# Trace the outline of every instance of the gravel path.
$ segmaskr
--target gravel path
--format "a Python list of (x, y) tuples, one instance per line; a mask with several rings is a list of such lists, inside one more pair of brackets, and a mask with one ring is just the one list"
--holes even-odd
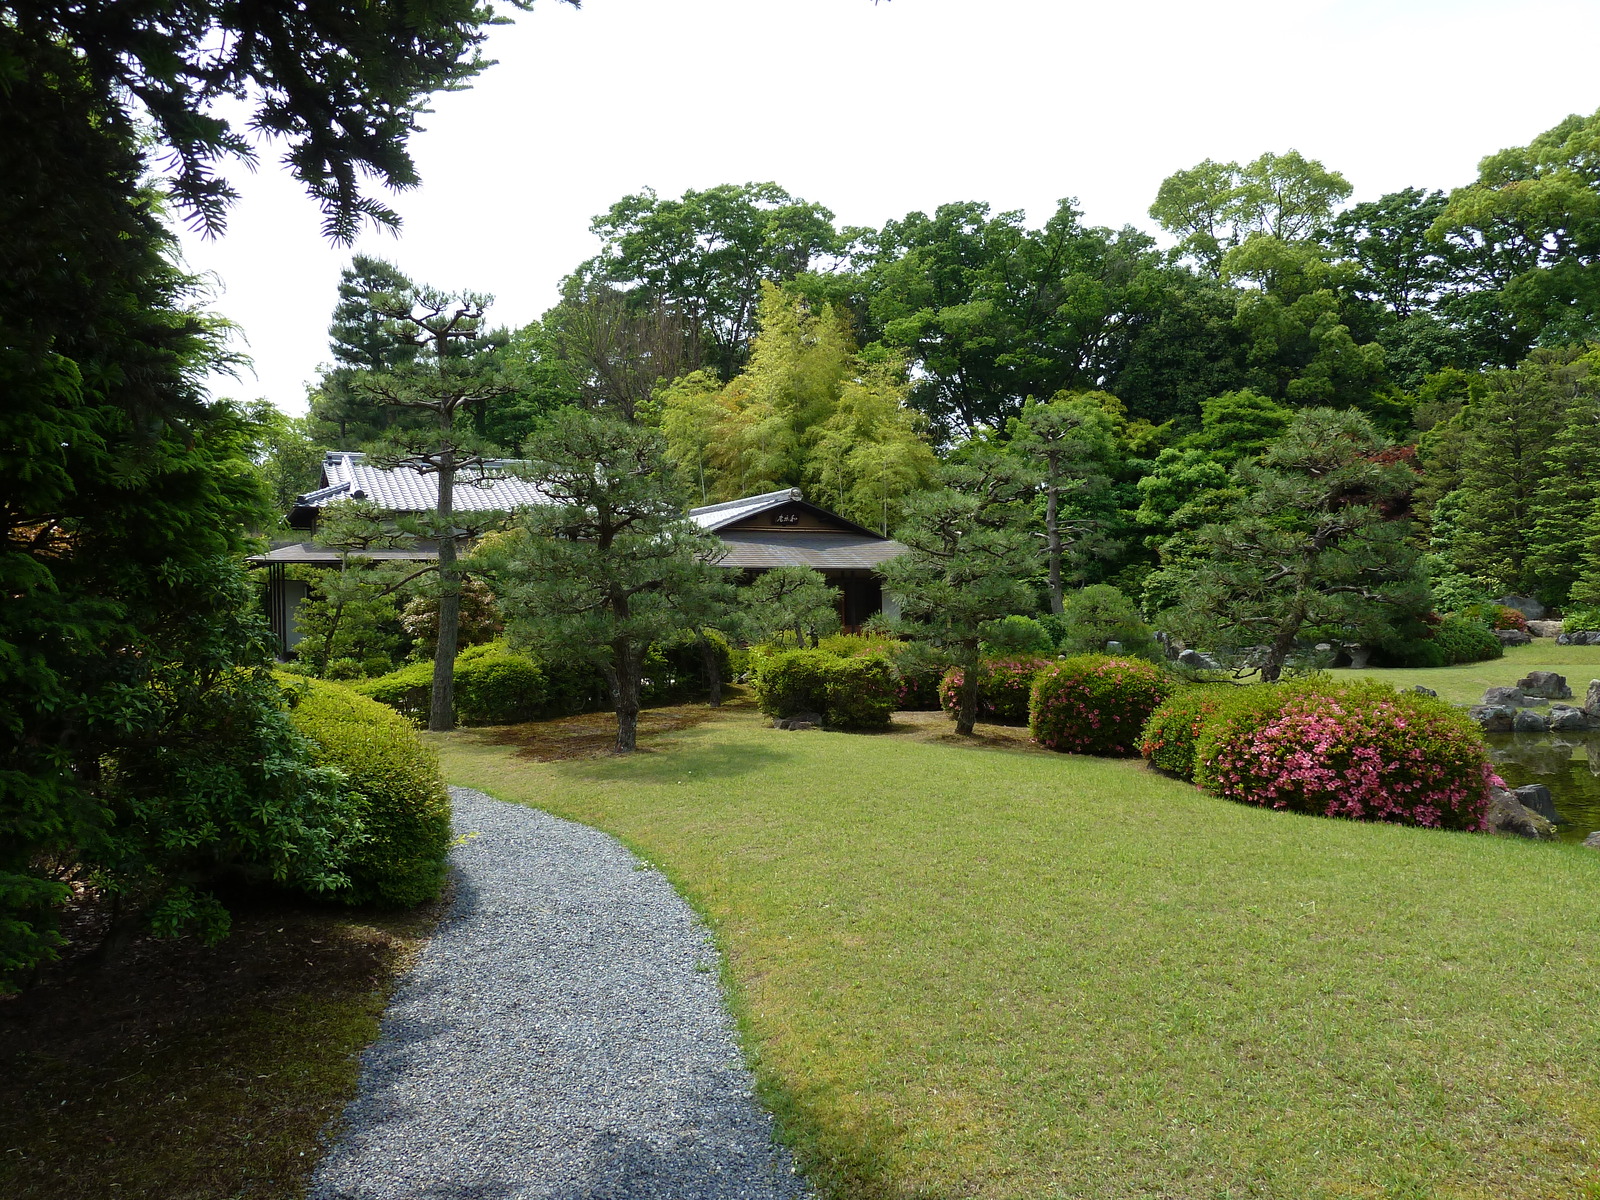
[(474, 835), (452, 853), (457, 891), (453, 908), (390, 1004), (379, 1040), (364, 1054), (359, 1094), (346, 1111), (344, 1129), (315, 1174), (311, 1200), (408, 1200), (560, 1198), (564, 1200), (792, 1200), (807, 1194), (753, 1095), (717, 985), (717, 956), (706, 929), (663, 877), (598, 831), (464, 789), (453, 789), (457, 832)]

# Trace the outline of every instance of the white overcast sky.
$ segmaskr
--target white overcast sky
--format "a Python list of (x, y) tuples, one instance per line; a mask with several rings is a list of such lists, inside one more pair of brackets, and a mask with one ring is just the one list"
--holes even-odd
[[(1549, 0), (888, 0), (586, 0), (582, 9), (543, 0), (489, 37), (487, 55), (498, 60), (468, 91), (439, 96), (412, 144), (423, 186), (390, 199), (405, 220), (402, 235), (365, 234), (354, 249), (389, 257), (422, 283), (492, 292), (498, 323), (522, 325), (555, 303), (560, 278), (597, 248), (588, 221), (621, 196), (649, 185), (664, 197), (725, 182), (771, 181), (834, 210), (841, 224), (869, 224), (971, 198), (1042, 221), (1062, 196), (1076, 197), (1089, 223), (1155, 229), (1145, 212), (1163, 176), (1208, 157), (1224, 160), (1295, 148), (1346, 174), (1359, 201), (1407, 186), (1448, 188), (1470, 181), (1481, 156), (1526, 141), (1569, 114), (1600, 108), (1600, 85), (1581, 48), (1600, 44), (1600, 3)], [(257, 174), (235, 173), (243, 195), (221, 240), (182, 239), (189, 268), (216, 277), (214, 307), (239, 325), (256, 373), (216, 383), (218, 394), (268, 398), (288, 412), (304, 412), (305, 386), (328, 356), (325, 336), (340, 269), (352, 252), (320, 238), (320, 214), (267, 147)]]

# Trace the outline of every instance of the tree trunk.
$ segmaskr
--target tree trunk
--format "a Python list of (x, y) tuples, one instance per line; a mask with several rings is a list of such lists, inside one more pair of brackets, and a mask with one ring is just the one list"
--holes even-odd
[(460, 579), (453, 522), (453, 485), (456, 468), (453, 452), (447, 450), (442, 456), (438, 475), (439, 493), (436, 518), (440, 536), (438, 549), (440, 585), (439, 614), (428, 730), (436, 732), (451, 731), (455, 726), (453, 699), (453, 672), (459, 633)]
[(713, 707), (719, 707), (722, 701), (722, 678), (720, 672), (720, 665), (715, 646), (702, 630), (697, 630), (696, 634), (701, 650), (708, 683), (708, 704)]
[(1261, 669), (1262, 682), (1276, 682), (1280, 677), (1284, 665), (1304, 620), (1304, 606), (1296, 605), (1285, 617), (1269, 648), (1268, 656)]
[(978, 706), (981, 677), (978, 663), (974, 662), (963, 669), (963, 680), (958, 699), (958, 709), (956, 725), (956, 732), (961, 735), (971, 735), (974, 731)]
[(1064, 613), (1064, 601), (1062, 581), (1062, 547), (1058, 511), (1058, 489), (1053, 472), (1046, 490), (1046, 521), (1048, 556), (1048, 583), (1052, 614), (1059, 615)]
[(635, 752), (637, 745), (637, 735), (640, 706), (640, 656), (630, 642), (613, 642), (613, 664), (608, 670), (608, 681), (611, 687), (618, 724), (616, 750), (619, 754)]

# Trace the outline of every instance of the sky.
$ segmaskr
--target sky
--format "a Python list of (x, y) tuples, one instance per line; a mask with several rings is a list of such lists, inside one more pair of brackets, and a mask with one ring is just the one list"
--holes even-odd
[(1471, 181), (1480, 157), (1527, 141), (1571, 113), (1600, 109), (1600, 84), (1591, 70), (1558, 50), (1600, 41), (1600, 5), (1552, 0), (820, 0), (584, 0), (583, 8), (539, 0), (489, 36), (485, 54), (497, 60), (469, 90), (437, 96), (411, 144), (423, 185), (387, 199), (404, 218), (400, 236), (371, 231), (346, 248), (322, 239), (319, 212), (266, 145), (257, 172), (230, 172), (242, 195), (220, 240), (182, 233), (186, 265), (211, 279), (211, 306), (234, 323), (255, 371), (212, 381), (216, 395), (267, 398), (289, 413), (304, 413), (306, 386), (328, 358), (326, 331), (341, 268), (356, 251), (387, 257), (420, 283), (494, 294), (493, 321), (514, 327), (536, 319), (557, 300), (560, 279), (599, 248), (588, 223), (622, 196), (650, 187), (664, 197), (725, 182), (775, 181), (794, 195), (829, 206), (841, 224), (870, 225), (949, 202), (978, 199), (1041, 224), (1061, 197), (1075, 197), (1088, 223), (1157, 231), (1146, 210), (1164, 176), (1207, 158), (1242, 160), (1292, 147), (1347, 176), (1356, 202), (1409, 186), (1448, 189)]

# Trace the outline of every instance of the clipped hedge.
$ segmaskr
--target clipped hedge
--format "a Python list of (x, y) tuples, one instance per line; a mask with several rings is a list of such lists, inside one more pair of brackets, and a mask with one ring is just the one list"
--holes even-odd
[[(1004, 725), (1024, 725), (1028, 723), (1030, 701), (1033, 684), (1040, 671), (1050, 664), (1050, 659), (1031, 657), (989, 660), (981, 664), (978, 703), (978, 718), (986, 722)], [(939, 682), (939, 698), (941, 707), (953, 717), (958, 715), (960, 692), (965, 676), (961, 668), (951, 667)]]
[(450, 844), (450, 804), (435, 753), (425, 747), (404, 717), (349, 687), (324, 681), (284, 677), (293, 725), (313, 744), (313, 760), (320, 766), (335, 768), (345, 776), (365, 835), (344, 866), (352, 886), (344, 896), (352, 903), (374, 902), (402, 906), (416, 905), (437, 897), (445, 876), (445, 857)]
[(1195, 774), (1195, 747), (1205, 727), (1220, 716), (1257, 703), (1268, 689), (1260, 686), (1248, 687), (1225, 684), (1214, 684), (1184, 688), (1163, 701), (1150, 716), (1141, 735), (1139, 752), (1151, 766), (1192, 781)]
[[(465, 724), (511, 724), (546, 716), (565, 715), (604, 708), (608, 701), (603, 681), (592, 667), (542, 663), (530, 655), (510, 650), (502, 641), (463, 648), (454, 665), (456, 719)], [(381, 702), (417, 723), (426, 723), (431, 701), (433, 663), (414, 663), (384, 676), (351, 685), (359, 694)]]
[(1136, 755), (1140, 734), (1153, 712), (1174, 689), (1174, 683), (1151, 662), (1098, 655), (1082, 655), (1054, 663), (1040, 672), (1031, 692), (1029, 729), (1034, 740), (1050, 750), (1106, 756)]
[(1261, 689), (1260, 701), (1217, 716), (1205, 725), (1195, 747), (1195, 782), (1207, 792), (1244, 803), (1326, 816), (1460, 830), (1482, 830), (1492, 772), (1480, 731), (1463, 712), (1439, 700), (1367, 680), (1337, 683), (1316, 680)]
[(887, 658), (877, 655), (842, 657), (821, 649), (785, 650), (760, 657), (752, 687), (761, 712), (781, 719), (808, 712), (819, 714), (826, 725), (848, 729), (886, 728), (896, 704), (895, 670)]
[(1492, 632), (1477, 621), (1457, 616), (1446, 616), (1434, 631), (1434, 641), (1443, 653), (1446, 664), (1453, 665), (1496, 659), (1504, 656), (1504, 645)]

